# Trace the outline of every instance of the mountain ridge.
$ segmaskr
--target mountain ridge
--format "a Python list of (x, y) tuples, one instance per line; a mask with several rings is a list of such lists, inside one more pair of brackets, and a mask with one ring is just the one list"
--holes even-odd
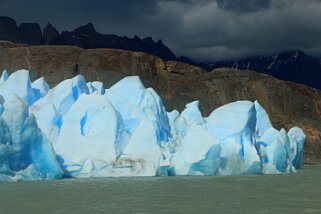
[(0, 40), (7, 40), (12, 42), (28, 44), (29, 45), (69, 45), (76, 46), (87, 49), (104, 48), (113, 48), (134, 51), (139, 51), (151, 54), (162, 58), (166, 60), (176, 60), (177, 58), (173, 52), (165, 45), (163, 44), (162, 40), (154, 41), (150, 36), (142, 39), (137, 36), (130, 38), (123, 36), (119, 36), (112, 34), (102, 34), (96, 31), (92, 23), (85, 24), (71, 31), (62, 31), (60, 34), (57, 29), (49, 23), (48, 23), (42, 31), (38, 23), (22, 23), (18, 26), (15, 20), (9, 17), (4, 16), (0, 16)]
[(279, 54), (267, 55), (250, 57), (240, 60), (232, 60), (222, 61), (214, 63), (209, 64), (210, 69), (214, 69), (218, 68), (223, 67), (233, 68), (243, 70), (253, 70), (271, 75), (277, 78), (282, 80), (291, 81), (303, 84), (321, 90), (321, 60), (315, 57), (310, 56), (306, 54), (300, 50), (295, 50), (293, 51), (289, 51), (283, 52)]
[(0, 16), (0, 40), (5, 40), (32, 45), (71, 45), (86, 49), (111, 48), (140, 52), (144, 52), (161, 58), (167, 61), (177, 61), (200, 67), (208, 71), (213, 71), (214, 69), (222, 67), (235, 68), (242, 70), (254, 70), (261, 73), (267, 73), (279, 79), (287, 81), (291, 81), (303, 84), (321, 90), (321, 59), (306, 55), (302, 50), (287, 51), (277, 54), (248, 57), (244, 59), (236, 60), (225, 60), (212, 63), (212, 62), (203, 63), (194, 61), (186, 56), (177, 57), (161, 40), (155, 42), (150, 36), (142, 39), (137, 36), (130, 38), (123, 36), (119, 36), (112, 34), (102, 34), (97, 31), (92, 23), (85, 24), (71, 31), (62, 31), (60, 34), (57, 29), (49, 23), (42, 30), (38, 24), (34, 23), (22, 23), (18, 27), (14, 19), (7, 17)]

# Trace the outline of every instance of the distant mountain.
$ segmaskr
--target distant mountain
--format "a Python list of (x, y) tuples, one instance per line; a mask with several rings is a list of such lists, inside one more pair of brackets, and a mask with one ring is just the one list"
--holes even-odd
[(160, 57), (166, 60), (175, 60), (177, 59), (175, 55), (168, 47), (163, 44), (162, 40), (155, 41), (150, 37), (142, 39), (137, 36), (130, 38), (125, 36), (123, 37), (111, 34), (102, 34), (96, 31), (92, 23), (89, 23), (72, 31), (64, 31), (60, 34), (49, 22), (42, 32), (40, 26), (35, 23), (23, 23), (18, 27), (15, 20), (11, 18), (3, 16), (0, 16), (0, 40), (5, 40), (32, 45), (72, 45), (87, 49), (106, 48), (111, 48), (144, 52)]
[(321, 60), (310, 56), (299, 50), (283, 52), (283, 53), (272, 55), (250, 57), (242, 60), (228, 61), (223, 61), (212, 63), (202, 63), (196, 62), (185, 56), (180, 57), (176, 57), (174, 53), (160, 40), (156, 42), (150, 37), (142, 39), (137, 36), (131, 38), (118, 36), (113, 34), (102, 34), (96, 31), (93, 24), (89, 23), (72, 31), (64, 31), (60, 34), (57, 29), (48, 23), (42, 32), (39, 25), (35, 23), (22, 23), (19, 27), (12, 18), (0, 16), (0, 40), (6, 40), (18, 43), (22, 43), (32, 45), (69, 45), (76, 46), (87, 49), (108, 48), (120, 49), (125, 50), (143, 52), (157, 56), (167, 61), (178, 61), (203, 68), (208, 71), (221, 67), (234, 68), (242, 70), (253, 70), (262, 73), (270, 74), (278, 79), (300, 83), (321, 90)]
[(18, 27), (16, 23), (12, 18), (0, 16), (0, 40), (5, 40), (33, 45), (39, 45), (43, 43), (42, 37), (42, 33), (41, 29), (39, 25), (35, 23), (23, 23)]
[(277, 78), (282, 80), (291, 81), (307, 85), (321, 90), (321, 63), (320, 59), (312, 57), (307, 55), (303, 52), (299, 50), (289, 51), (274, 55), (259, 56), (251, 57), (242, 60), (230, 61), (222, 61), (214, 63), (207, 63), (207, 69), (213, 69), (222, 67), (233, 68), (243, 70), (253, 70), (271, 75)]

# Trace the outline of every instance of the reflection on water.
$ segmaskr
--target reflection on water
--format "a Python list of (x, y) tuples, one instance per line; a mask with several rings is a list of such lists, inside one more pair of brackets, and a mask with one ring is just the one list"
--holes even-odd
[(285, 213), (289, 214), (296, 213), (321, 213), (321, 166), (306, 166), (296, 174), (226, 177), (147, 177), (83, 179), (71, 179), (51, 181), (12, 183), (0, 183), (0, 213), (128, 213)]

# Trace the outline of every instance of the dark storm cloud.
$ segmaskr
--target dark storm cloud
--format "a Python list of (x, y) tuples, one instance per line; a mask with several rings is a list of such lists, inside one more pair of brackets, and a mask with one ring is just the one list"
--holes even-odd
[(315, 0), (76, 0), (57, 0), (53, 1), (33, 0), (0, 0), (0, 15), (6, 15), (14, 18), (19, 22), (37, 22), (44, 26), (48, 21), (61, 30), (69, 30), (92, 21), (99, 32), (131, 36), (137, 35), (143, 37), (151, 36), (155, 39), (161, 39), (178, 55), (186, 55), (198, 60), (206, 60), (211, 61), (232, 58), (241, 58), (251, 55), (272, 53), (284, 50), (301, 49), (311, 54), (321, 56), (321, 0)]
[(20, 0), (13, 1), (11, 0), (2, 0), (5, 2), (0, 6), (1, 13), (7, 14), (16, 17), (19, 21), (23, 21), (26, 19), (39, 21), (43, 24), (46, 20), (54, 22), (61, 28), (65, 28), (71, 25), (77, 26), (77, 22), (86, 20), (91, 21), (98, 21), (104, 18), (115, 18), (115, 26), (117, 21), (121, 21), (127, 19), (136, 19), (136, 14), (140, 12), (146, 14), (155, 13), (157, 1), (151, 1), (139, 0), (135, 1), (125, 0), (119, 0), (115, 1), (109, 0), (57, 0), (53, 1), (33, 0), (26, 1)]
[(269, 8), (271, 4), (270, 0), (216, 0), (219, 8), (229, 10), (240, 12), (255, 12)]

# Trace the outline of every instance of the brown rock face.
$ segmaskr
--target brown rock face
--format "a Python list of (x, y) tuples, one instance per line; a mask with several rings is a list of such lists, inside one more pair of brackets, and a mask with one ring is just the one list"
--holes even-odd
[(172, 61), (167, 62), (157, 57), (140, 52), (134, 52), (112, 49), (93, 49), (87, 50), (71, 46), (28, 46), (23, 47), (10, 45), (3, 43), (2, 49), (0, 44), (0, 70), (6, 69), (11, 72), (21, 69), (26, 69), (30, 70), (32, 81), (43, 75), (51, 86), (55, 85), (65, 79), (70, 78), (78, 74), (83, 74), (88, 81), (96, 80), (104, 82), (105, 87), (109, 87), (124, 77), (131, 75), (139, 75), (146, 87), (153, 87), (165, 98), (170, 96), (176, 88), (188, 80), (207, 72), (203, 69), (186, 64)]
[(15, 43), (8, 41), (0, 40), (0, 49), (12, 48), (17, 47), (24, 47), (27, 45)]
[(87, 50), (70, 46), (23, 46), (6, 42), (0, 42), (0, 70), (6, 69), (10, 72), (20, 69), (30, 69), (32, 80), (44, 76), (50, 85), (54, 85), (65, 79), (82, 73), (88, 81), (98, 80), (104, 82), (106, 89), (125, 76), (134, 75), (139, 75), (146, 87), (152, 87), (164, 98), (164, 102), (168, 110), (177, 109), (182, 110), (187, 102), (200, 99), (201, 108), (205, 116), (218, 107), (224, 104), (238, 100), (258, 100), (267, 111), (275, 128), (288, 128), (295, 126), (301, 127), (307, 136), (307, 140), (305, 148), (305, 163), (321, 163), (321, 92), (302, 85), (278, 80), (270, 76), (261, 74), (251, 71), (241, 71), (230, 69), (219, 69), (209, 73), (200, 68), (178, 62), (166, 61), (154, 56), (143, 53), (111, 49), (101, 49)]

